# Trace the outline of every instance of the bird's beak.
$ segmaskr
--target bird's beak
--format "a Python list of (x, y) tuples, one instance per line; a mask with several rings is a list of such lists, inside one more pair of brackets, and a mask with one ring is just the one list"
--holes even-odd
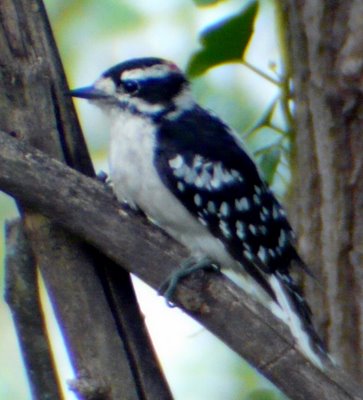
[(102, 90), (98, 89), (93, 86), (88, 86), (90, 87), (86, 87), (73, 90), (67, 92), (67, 95), (74, 97), (82, 98), (91, 100), (102, 99), (103, 99), (109, 96), (104, 92)]

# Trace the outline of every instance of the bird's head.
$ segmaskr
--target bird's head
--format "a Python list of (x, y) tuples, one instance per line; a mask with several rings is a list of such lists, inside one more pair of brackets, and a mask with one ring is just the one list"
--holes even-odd
[(181, 109), (188, 109), (193, 101), (189, 88), (188, 82), (181, 70), (173, 63), (159, 58), (138, 58), (120, 63), (104, 72), (98, 80), (91, 86), (73, 90), (69, 94), (74, 97), (85, 98), (94, 103), (105, 111), (110, 111), (116, 109), (120, 109), (128, 111), (135, 114), (152, 115), (171, 113), (176, 112)]

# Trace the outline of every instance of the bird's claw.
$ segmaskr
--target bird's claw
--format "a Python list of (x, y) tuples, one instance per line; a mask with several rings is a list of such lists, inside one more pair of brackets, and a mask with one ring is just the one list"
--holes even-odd
[(193, 258), (189, 258), (182, 262), (178, 270), (172, 272), (169, 276), (160, 286), (158, 290), (159, 295), (161, 295), (165, 297), (166, 302), (169, 307), (175, 307), (175, 305), (171, 299), (174, 295), (176, 289), (179, 282), (193, 273), (199, 270), (208, 270), (212, 269), (213, 271), (220, 272), (220, 267), (216, 264), (212, 263), (210, 259), (204, 258), (200, 260), (196, 260)]

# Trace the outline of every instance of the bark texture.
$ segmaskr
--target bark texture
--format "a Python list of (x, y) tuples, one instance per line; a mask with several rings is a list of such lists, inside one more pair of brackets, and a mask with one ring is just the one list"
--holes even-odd
[(41, 307), (35, 259), (25, 234), (22, 222), (19, 220), (8, 223), (6, 227), (5, 290), (4, 296), (12, 313), (15, 327), (25, 366), (29, 379), (30, 391), (33, 399), (46, 400), (61, 398), (61, 392), (53, 360), (51, 354), (51, 350)]
[[(116, 275), (120, 282), (113, 282), (114, 271), (108, 275), (107, 268), (117, 268), (108, 258), (104, 257), (77, 238), (55, 225), (42, 215), (42, 210), (29, 210), (25, 203), (17, 199), (19, 208), (23, 217), (29, 240), (49, 293), (69, 351), (72, 363), (78, 378), (72, 385), (80, 398), (115, 399), (172, 399), (169, 388), (160, 369), (144, 324), (128, 274), (120, 272)], [(93, 169), (70, 98), (64, 96), (68, 89), (60, 60), (43, 5), (41, 0), (0, 0), (0, 127), (68, 165), (90, 176), (94, 175)], [(53, 189), (55, 195), (61, 188), (57, 185)]]
[(363, 200), (363, 4), (361, 0), (336, 1), (332, 0), (317, 1), (313, 0), (283, 0), (288, 29), (288, 41), (291, 52), (291, 65), (296, 107), (296, 133), (294, 163), (294, 196), (291, 205), (291, 215), (298, 232), (300, 249), (303, 257), (321, 282), (323, 289), (310, 280), (305, 283), (307, 296), (331, 352), (339, 363), (359, 379), (363, 378), (363, 222), (362, 214)]
[[(124, 211), (109, 191), (99, 182), (84, 176), (56, 161), (8, 136), (0, 133), (0, 189), (18, 199), (35, 211), (41, 210), (43, 214), (92, 245), (115, 262), (122, 265), (154, 288), (158, 288), (174, 268), (186, 257), (185, 249), (164, 234), (156, 227), (149, 224), (143, 217)], [(293, 338), (285, 325), (220, 274), (212, 273), (204, 273), (184, 280), (178, 285), (175, 301), (183, 310), (197, 320), (255, 367), (293, 400), (354, 400), (363, 399), (363, 389), (341, 370), (327, 363), (323, 372), (308, 362), (294, 346)]]

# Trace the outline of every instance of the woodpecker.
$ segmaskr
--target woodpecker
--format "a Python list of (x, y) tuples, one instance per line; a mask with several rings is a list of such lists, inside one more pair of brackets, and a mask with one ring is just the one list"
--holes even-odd
[(110, 176), (116, 197), (133, 208), (142, 210), (148, 217), (189, 250), (188, 268), (211, 263), (217, 264), (223, 271), (233, 271), (243, 289), (254, 296), (288, 325), (301, 351), (316, 365), (322, 368), (326, 355), (326, 350), (313, 326), (311, 311), (291, 273), (293, 266), (308, 270), (295, 249), (295, 237), (284, 211), (259, 173), (255, 164), (245, 150), (241, 141), (233, 131), (215, 115), (198, 105), (191, 94), (190, 85), (185, 76), (174, 63), (158, 58), (141, 58), (123, 62), (109, 69), (91, 86), (71, 91), (72, 96), (87, 99), (101, 109), (109, 117), (111, 130), (109, 156)]

